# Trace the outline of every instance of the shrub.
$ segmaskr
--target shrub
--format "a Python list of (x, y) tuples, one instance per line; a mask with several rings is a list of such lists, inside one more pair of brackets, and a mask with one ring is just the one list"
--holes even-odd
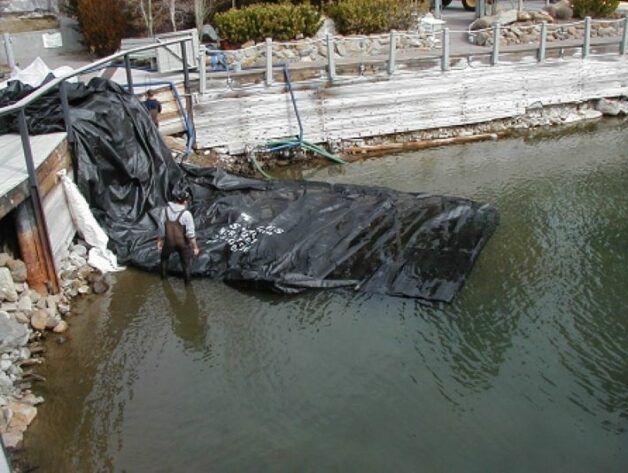
[(289, 3), (282, 3), (278, 4), (255, 4), (242, 9), (231, 9), (223, 13), (215, 14), (214, 23), (221, 37), (233, 44), (241, 44), (250, 40), (258, 42), (270, 37), (280, 41), (292, 40), (300, 36), (308, 37), (315, 34), (321, 23), (321, 17), (320, 12), (308, 3), (300, 5), (293, 5)]
[(607, 17), (612, 15), (618, 7), (620, 0), (573, 0), (572, 4), (575, 15), (581, 18), (588, 16), (595, 18), (598, 17)]
[(408, 29), (412, 22), (412, 3), (407, 0), (336, 0), (325, 7), (326, 14), (334, 20), (336, 28), (340, 34), (369, 34), (386, 32), (392, 29), (398, 29), (403, 30)]
[(85, 45), (99, 56), (105, 56), (113, 53), (119, 48), (121, 40), (127, 27), (127, 16), (124, 10), (122, 0), (78, 0), (77, 9), (77, 18), (84, 40)]

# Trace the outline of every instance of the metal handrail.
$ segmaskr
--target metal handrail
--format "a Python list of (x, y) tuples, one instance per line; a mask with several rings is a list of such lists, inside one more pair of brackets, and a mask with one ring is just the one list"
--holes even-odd
[[(25, 107), (61, 83), (69, 79), (90, 71), (93, 69), (111, 62), (116, 59), (121, 58), (128, 58), (129, 55), (139, 52), (151, 49), (155, 49), (179, 43), (184, 43), (192, 40), (192, 36), (180, 38), (163, 42), (142, 46), (116, 53), (79, 68), (73, 71), (55, 78), (35, 90), (27, 96), (13, 104), (0, 108), (0, 116), (18, 112)], [(184, 69), (187, 69), (187, 64), (184, 64)]]

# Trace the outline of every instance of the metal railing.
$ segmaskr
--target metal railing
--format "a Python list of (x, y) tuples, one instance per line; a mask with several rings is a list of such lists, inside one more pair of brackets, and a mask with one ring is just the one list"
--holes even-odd
[[(256, 76), (263, 75), (265, 84), (269, 86), (273, 84), (274, 77), (288, 61), (292, 70), (320, 72), (331, 82), (342, 79), (339, 69), (357, 68), (363, 70), (365, 65), (381, 66), (381, 70), (391, 76), (398, 72), (400, 64), (438, 63), (442, 71), (450, 70), (454, 59), (470, 62), (473, 58), (481, 59), (494, 66), (508, 55), (533, 55), (540, 64), (546, 60), (550, 51), (576, 50), (580, 52), (580, 57), (585, 58), (590, 55), (593, 48), (617, 48), (619, 57), (625, 55), (628, 49), (628, 17), (610, 20), (594, 20), (588, 17), (583, 20), (566, 24), (539, 23), (527, 26), (493, 24), (487, 29), (474, 31), (443, 28), (430, 34), (435, 38), (435, 46), (428, 51), (400, 47), (400, 38), (417, 34), (405, 31), (395, 31), (382, 35), (346, 37), (337, 37), (329, 34), (324, 38), (285, 42), (275, 42), (270, 39), (244, 49), (224, 52), (225, 56), (235, 59), (238, 54), (249, 55), (256, 54), (256, 62), (247, 68), (238, 63), (232, 64), (224, 71), (217, 71), (201, 74), (200, 81), (201, 94), (206, 90), (205, 80), (211, 78)], [(337, 53), (338, 44), (349, 41), (363, 40), (378, 40), (387, 46), (377, 54), (368, 54), (363, 51), (344, 57)], [(534, 29), (535, 39), (524, 44), (508, 45), (503, 44), (503, 36), (517, 28)], [(303, 61), (296, 54), (293, 62), (284, 58), (280, 51), (288, 47), (304, 50), (318, 48), (317, 58)], [(478, 45), (469, 41), (466, 46), (452, 46), (452, 37), (463, 35), (468, 40), (481, 34), (487, 35), (492, 45)], [(606, 23), (614, 25), (615, 35), (595, 37), (594, 25), (602, 26)], [(581, 36), (559, 40), (551, 36), (557, 31), (566, 31), (569, 26), (581, 32)]]
[(189, 67), (187, 62), (186, 43), (193, 41), (191, 36), (139, 47), (116, 53), (53, 79), (33, 91), (25, 97), (13, 104), (0, 108), (0, 117), (10, 115), (17, 115), (17, 121), (28, 177), (31, 200), (36, 221), (38, 235), (44, 248), (46, 259), (47, 271), (53, 270), (54, 278), (52, 274), (47, 275), (52, 278), (52, 292), (58, 292), (57, 278), (52, 255), (52, 246), (49, 238), (33, 156), (26, 116), (26, 107), (35, 102), (58, 86), (68, 143), (72, 143), (71, 119), (69, 111), (68, 95), (66, 86), (68, 80), (94, 71), (109, 65), (113, 68), (114, 61), (122, 59), (126, 70), (127, 88), (133, 94), (133, 82), (130, 59), (130, 55), (146, 50), (162, 48), (178, 44), (181, 48), (181, 56), (184, 79), (184, 90), (187, 100), (188, 108), (191, 109), (190, 90)]

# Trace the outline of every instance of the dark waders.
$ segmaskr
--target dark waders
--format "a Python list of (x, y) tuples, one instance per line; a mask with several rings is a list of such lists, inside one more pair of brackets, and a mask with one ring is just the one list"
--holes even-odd
[(182, 210), (175, 221), (170, 221), (166, 216), (165, 223), (165, 239), (161, 254), (161, 277), (165, 279), (167, 276), (167, 265), (170, 254), (174, 252), (178, 253), (183, 270), (185, 283), (188, 284), (190, 281), (190, 265), (193, 253), (191, 245), (185, 234), (185, 228), (179, 221), (185, 210)]

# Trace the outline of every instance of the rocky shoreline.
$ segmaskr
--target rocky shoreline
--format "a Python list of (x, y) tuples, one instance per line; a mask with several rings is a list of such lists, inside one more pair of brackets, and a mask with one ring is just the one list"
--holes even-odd
[(37, 414), (37, 406), (44, 401), (43, 397), (35, 395), (32, 391), (33, 383), (46, 381), (44, 377), (34, 372), (33, 368), (45, 362), (45, 348), (43, 342), (50, 332), (58, 334), (56, 341), (63, 344), (68, 326), (67, 320), (71, 314), (71, 300), (76, 297), (93, 293), (100, 294), (109, 290), (108, 277), (87, 264), (87, 248), (82, 244), (75, 244), (69, 250), (69, 254), (62, 262), (60, 272), (62, 291), (55, 295), (42, 295), (30, 288), (27, 282), (27, 269), (24, 263), (6, 253), (0, 253), (0, 432), (5, 448), (18, 449), (22, 446), (24, 433)]

